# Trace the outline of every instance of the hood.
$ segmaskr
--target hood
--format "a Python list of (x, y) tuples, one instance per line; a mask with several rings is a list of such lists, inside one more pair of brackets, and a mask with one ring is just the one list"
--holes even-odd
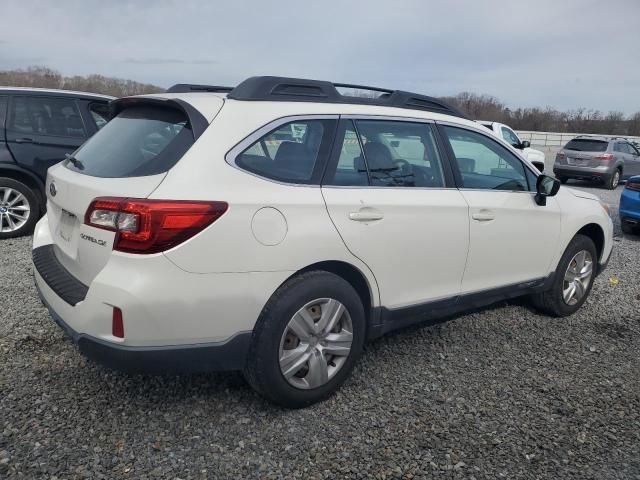
[(564, 187), (562, 188), (565, 188), (576, 197), (581, 198), (597, 201), (599, 202), (601, 200), (595, 195), (590, 193), (575, 189)]
[(538, 160), (544, 162), (545, 158), (545, 154), (542, 151), (531, 148), (528, 148), (524, 150), (527, 159), (530, 161)]

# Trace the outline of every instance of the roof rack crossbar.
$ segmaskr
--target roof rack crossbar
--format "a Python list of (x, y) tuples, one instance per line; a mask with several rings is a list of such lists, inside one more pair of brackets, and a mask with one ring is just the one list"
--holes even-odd
[(215, 92), (228, 93), (232, 91), (234, 87), (218, 86), (196, 84), (176, 84), (166, 90), (166, 93), (181, 93), (204, 92)]

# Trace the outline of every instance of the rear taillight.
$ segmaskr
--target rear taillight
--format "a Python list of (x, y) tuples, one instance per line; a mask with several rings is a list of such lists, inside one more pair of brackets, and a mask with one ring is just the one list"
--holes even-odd
[(604, 154), (593, 157), (594, 160), (601, 160), (610, 161), (614, 159), (614, 155), (610, 153), (605, 153), (607, 154)]
[(556, 160), (563, 160), (565, 159), (565, 155), (564, 151), (559, 151), (556, 156)]
[(190, 201), (175, 201), (105, 197), (95, 198), (85, 214), (85, 224), (98, 228), (116, 232), (114, 250), (132, 253), (145, 254), (155, 253), (170, 249), (197, 234), (224, 214), (229, 206), (226, 202)]
[(636, 182), (632, 181), (627, 181), (625, 187), (626, 189), (636, 191), (640, 191), (640, 181)]

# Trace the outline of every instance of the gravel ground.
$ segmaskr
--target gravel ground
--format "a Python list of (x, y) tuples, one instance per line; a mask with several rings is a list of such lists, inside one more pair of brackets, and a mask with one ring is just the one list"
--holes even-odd
[[(615, 248), (608, 270), (598, 278), (586, 305), (570, 319), (551, 319), (535, 313), (522, 302), (504, 304), (436, 326), (410, 329), (370, 343), (351, 378), (332, 399), (303, 411), (287, 411), (271, 406), (254, 393), (237, 373), (174, 377), (132, 376), (111, 372), (85, 360), (52, 322), (36, 296), (30, 273), (29, 238), (0, 243), (0, 478), (427, 478), (523, 478), (640, 479), (640, 288), (639, 237), (621, 237), (618, 225)], [(589, 189), (616, 207), (620, 191)]]

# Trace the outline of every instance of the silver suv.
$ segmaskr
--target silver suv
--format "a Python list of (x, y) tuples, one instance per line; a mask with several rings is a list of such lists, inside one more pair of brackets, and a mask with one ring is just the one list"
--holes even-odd
[(567, 143), (564, 147), (556, 156), (553, 170), (555, 175), (563, 184), (570, 178), (601, 181), (609, 189), (615, 189), (621, 180), (640, 173), (640, 153), (636, 147), (623, 138), (613, 138), (590, 136), (578, 136)]

